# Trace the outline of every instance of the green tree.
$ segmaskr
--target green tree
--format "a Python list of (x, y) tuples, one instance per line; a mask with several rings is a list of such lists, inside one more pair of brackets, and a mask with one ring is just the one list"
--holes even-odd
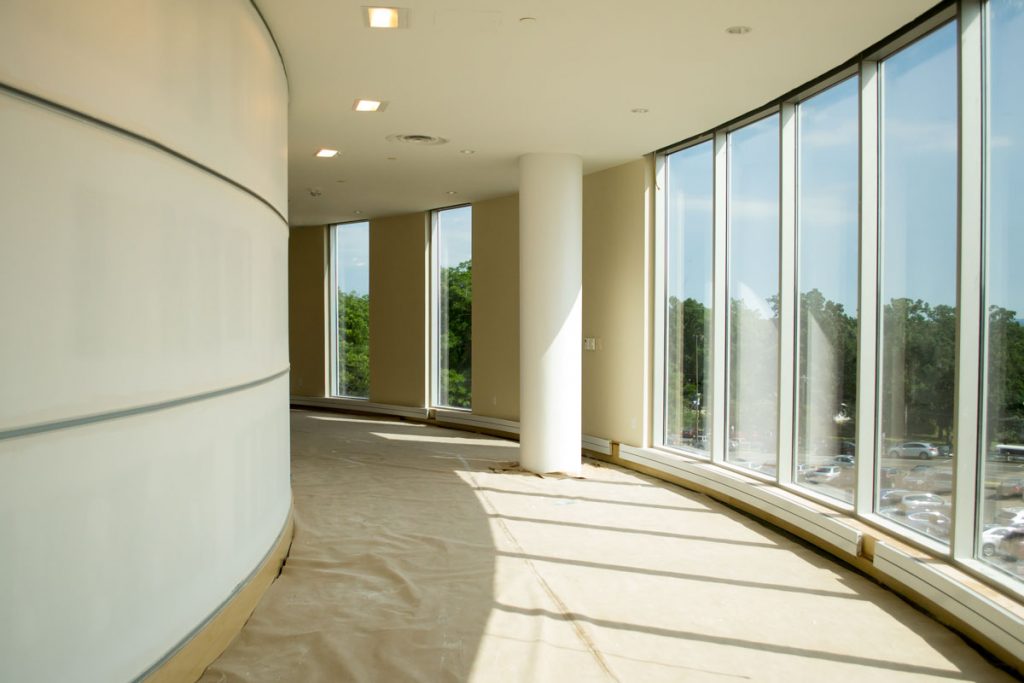
[(710, 378), (710, 334), (711, 330), (710, 309), (691, 297), (681, 300), (672, 295), (668, 304), (666, 328), (667, 341), (665, 401), (666, 423), (666, 438), (669, 444), (679, 444), (685, 438), (691, 438), (705, 433), (709, 396), (704, 389)]
[(340, 395), (363, 397), (369, 397), (369, 294), (360, 295), (355, 292), (343, 292), (338, 290), (338, 348), (339, 368), (338, 387)]
[(950, 439), (953, 424), (956, 327), (957, 316), (954, 308), (946, 305), (933, 306), (921, 300), (898, 298), (885, 305), (883, 311), (882, 366), (882, 431), (890, 441), (898, 441), (912, 436), (931, 437), (944, 441)]
[(471, 408), (472, 297), (472, 263), (467, 260), (453, 267), (441, 268), (439, 313), (441, 317), (440, 334), (440, 361), (441, 403), (456, 407)]
[(988, 415), (986, 436), (989, 448), (998, 443), (1024, 443), (1024, 328), (1018, 319), (1015, 311), (992, 305), (989, 311), (987, 333), (988, 357), (986, 391), (986, 399)]

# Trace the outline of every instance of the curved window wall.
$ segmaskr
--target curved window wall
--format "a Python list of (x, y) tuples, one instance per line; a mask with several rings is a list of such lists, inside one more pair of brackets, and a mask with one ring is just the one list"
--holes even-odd
[(1016, 274), (1024, 257), (1024, 140), (1019, 123), (1024, 119), (1024, 7), (1017, 0), (992, 0), (945, 7), (871, 52), (749, 117), (683, 144), (659, 158), (660, 301), (656, 438), (661, 447), (768, 479), (880, 527), (1015, 592), (1024, 589), (1024, 292)]

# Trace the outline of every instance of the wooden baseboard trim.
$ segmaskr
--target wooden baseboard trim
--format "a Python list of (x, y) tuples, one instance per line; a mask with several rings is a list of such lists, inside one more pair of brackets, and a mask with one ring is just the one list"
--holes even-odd
[(293, 510), (289, 510), (287, 519), (277, 540), (259, 567), (242, 583), (219, 609), (207, 619), (205, 623), (151, 670), (136, 680), (148, 683), (192, 683), (200, 678), (207, 667), (220, 656), (242, 629), (265, 592), (278, 576), (290, 548), (294, 532)]

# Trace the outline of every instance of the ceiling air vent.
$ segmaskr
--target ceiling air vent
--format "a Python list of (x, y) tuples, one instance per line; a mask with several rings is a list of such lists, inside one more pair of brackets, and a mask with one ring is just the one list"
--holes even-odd
[(395, 134), (387, 136), (387, 141), (424, 146), (430, 146), (446, 144), (448, 140), (444, 138), (440, 137), (423, 134)]

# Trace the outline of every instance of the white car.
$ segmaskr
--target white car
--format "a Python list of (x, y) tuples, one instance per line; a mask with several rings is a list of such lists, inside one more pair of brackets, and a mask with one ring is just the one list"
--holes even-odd
[(999, 543), (1006, 534), (1013, 530), (1012, 527), (1002, 526), (996, 526), (984, 530), (982, 534), (982, 543), (981, 552), (984, 557), (990, 557), (994, 555)]
[(903, 496), (897, 507), (905, 514), (928, 511), (937, 511), (947, 507), (946, 501), (941, 497), (931, 493), (914, 493)]
[(839, 466), (835, 465), (828, 465), (818, 467), (806, 474), (806, 481), (813, 483), (828, 483), (833, 481), (839, 477), (841, 470)]

